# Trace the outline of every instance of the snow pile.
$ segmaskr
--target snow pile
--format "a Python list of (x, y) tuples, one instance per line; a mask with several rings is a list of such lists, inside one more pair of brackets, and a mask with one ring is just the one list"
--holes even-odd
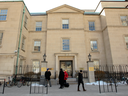
[[(95, 81), (97, 82), (85, 83), (87, 85), (99, 85), (100, 82), (100, 85), (107, 85), (107, 82), (101, 81)], [(123, 81), (119, 82), (117, 82), (116, 85), (127, 85), (127, 83)], [(114, 83), (108, 83), (108, 85), (112, 85), (110, 84), (114, 85)]]
[(33, 86), (40, 86), (41, 87), (45, 85), (36, 84), (38, 83), (34, 83), (30, 85)]

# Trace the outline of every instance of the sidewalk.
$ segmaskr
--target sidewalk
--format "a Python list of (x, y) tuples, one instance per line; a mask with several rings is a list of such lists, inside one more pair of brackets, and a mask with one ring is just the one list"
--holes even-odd
[(87, 91), (84, 92), (83, 90), (82, 92), (82, 86), (80, 86), (80, 90), (81, 90), (79, 93), (77, 90), (77, 85), (70, 85), (69, 88), (59, 89), (59, 85), (54, 85), (51, 87), (49, 87), (49, 91), (48, 94), (29, 94), (30, 90), (31, 89), (27, 86), (23, 86), (20, 88), (15, 87), (17, 86), (10, 88), (5, 87), (5, 92), (4, 94), (0, 94), (0, 96), (128, 96), (128, 85), (119, 85), (117, 89), (118, 89), (117, 93), (115, 92), (109, 92), (101, 93), (100, 95), (99, 90), (99, 86), (97, 85), (85, 85), (85, 87)]

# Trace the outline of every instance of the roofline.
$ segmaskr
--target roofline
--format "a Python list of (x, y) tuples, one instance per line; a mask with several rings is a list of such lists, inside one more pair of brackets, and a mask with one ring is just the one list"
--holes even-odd
[(104, 9), (128, 9), (125, 7), (104, 7), (101, 11), (99, 15), (101, 14)]
[(102, 0), (99, 2), (128, 2), (128, 1), (102, 1)]

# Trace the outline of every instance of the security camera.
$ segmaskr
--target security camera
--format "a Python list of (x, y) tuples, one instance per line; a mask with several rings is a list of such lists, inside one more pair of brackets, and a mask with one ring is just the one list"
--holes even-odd
[(13, 51), (16, 53), (17, 53), (17, 50)]

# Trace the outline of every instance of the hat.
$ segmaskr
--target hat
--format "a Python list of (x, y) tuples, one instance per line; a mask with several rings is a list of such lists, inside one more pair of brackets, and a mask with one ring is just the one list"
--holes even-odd
[(46, 69), (49, 70), (49, 68)]

